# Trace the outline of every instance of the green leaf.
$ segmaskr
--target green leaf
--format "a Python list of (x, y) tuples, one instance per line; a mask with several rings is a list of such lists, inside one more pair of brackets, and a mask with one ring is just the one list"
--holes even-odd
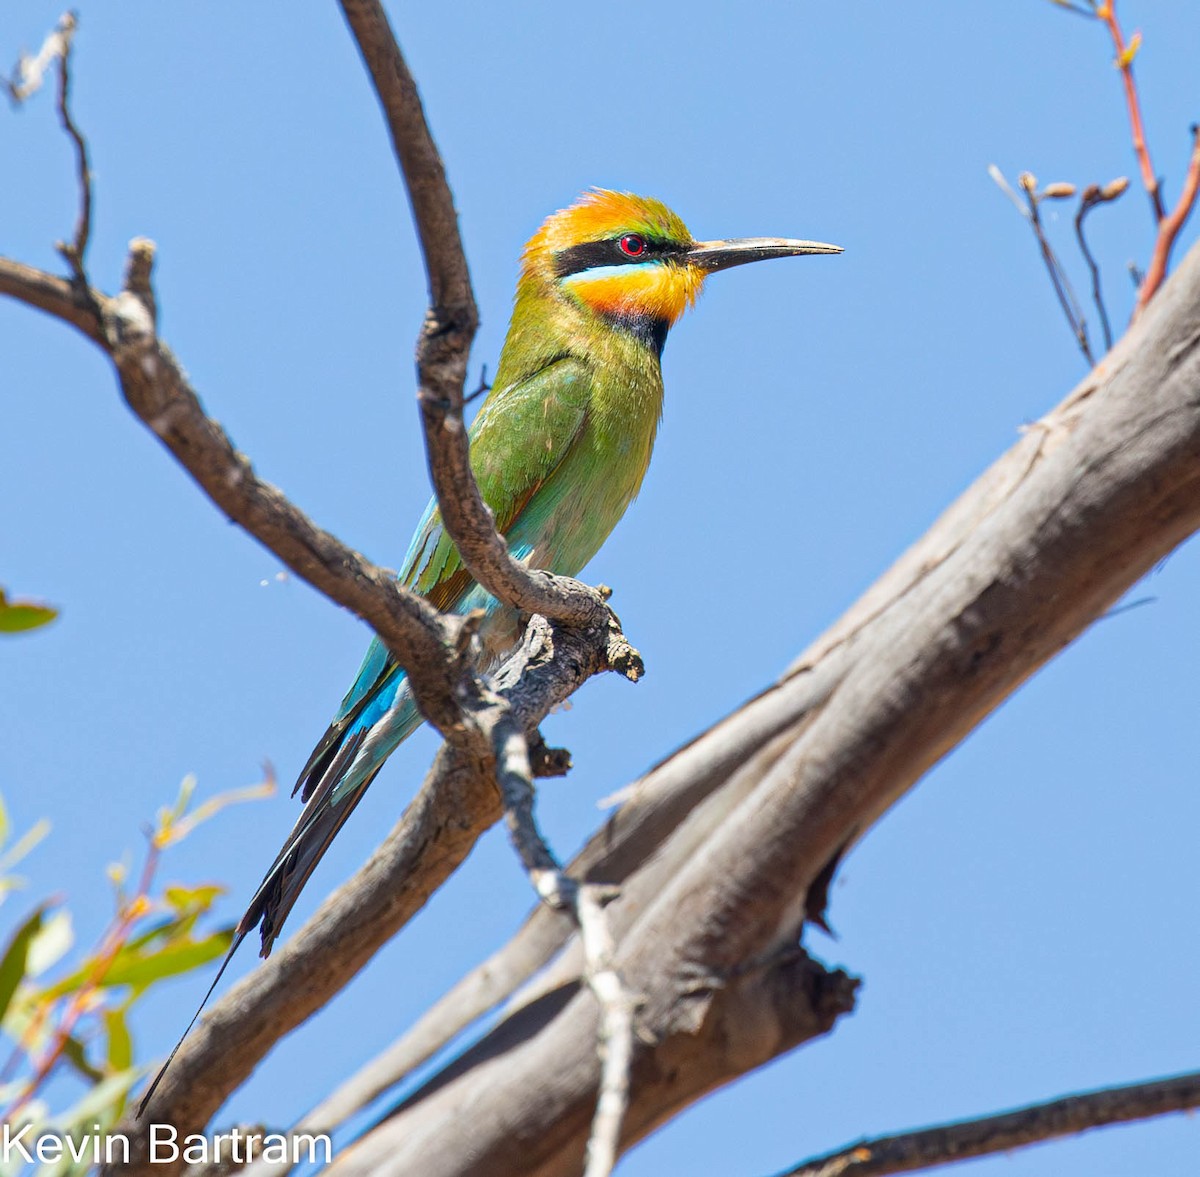
[[(122, 1110), (129, 1091), (142, 1075), (144, 1068), (130, 1067), (105, 1078), (84, 1094), (80, 1101), (55, 1118), (55, 1128), (58, 1133), (70, 1134), (74, 1128), (94, 1132), (94, 1125), (98, 1123), (103, 1127), (111, 1125)], [(86, 1164), (78, 1172), (86, 1172), (89, 1168)]]
[(169, 885), (164, 888), (164, 897), (169, 905), (182, 915), (198, 914), (209, 910), (216, 899), (227, 891), (226, 887), (216, 884), (204, 884), (193, 887), (186, 887), (179, 885)]
[(46, 905), (42, 905), (32, 913), (10, 939), (0, 963), (0, 1020), (6, 1013), (18, 986), (26, 974), (30, 944), (42, 928)]
[(0, 857), (0, 872), (5, 872), (21, 860), (49, 833), (51, 826), (48, 820), (43, 818), (36, 822), (34, 826), (19, 838), (12, 848)]
[(70, 949), (74, 942), (74, 934), (70, 912), (65, 909), (60, 909), (42, 924), (29, 944), (26, 971), (30, 977), (37, 977), (59, 961)]
[(166, 811), (169, 815), (169, 820), (172, 824), (180, 819), (186, 811), (195, 792), (197, 784), (197, 777), (192, 773), (187, 773), (183, 779), (174, 805), (170, 810)]
[(80, 1039), (72, 1035), (68, 1037), (63, 1049), (63, 1054), (81, 1076), (91, 1084), (97, 1083), (105, 1079), (105, 1072), (95, 1067), (87, 1057), (85, 1046)]
[[(198, 826), (228, 806), (274, 796), (277, 787), (270, 764), (266, 766), (266, 776), (263, 781), (253, 785), (234, 789), (221, 793), (203, 802), (186, 815), (181, 807), (184, 800), (181, 789), (181, 800), (166, 827), (170, 843), (178, 842), (188, 835)], [(188, 778), (194, 788), (195, 778)], [(191, 796), (189, 791), (187, 801)]]
[(0, 591), (0, 633), (14, 633), (27, 631), (48, 624), (58, 616), (58, 611), (52, 607), (31, 601), (10, 602), (1, 588)]
[[(172, 921), (155, 929), (119, 950), (97, 988), (108, 989), (127, 985), (141, 991), (159, 980), (198, 968), (224, 953), (232, 940), (233, 928), (224, 929), (198, 940), (190, 938), (168, 938), (157, 948), (150, 948), (149, 942), (174, 925)], [(75, 991), (90, 979), (95, 963), (89, 959), (79, 968), (44, 991), (43, 998), (54, 999)]]
[(133, 1055), (132, 1040), (126, 1022), (124, 1009), (112, 1009), (105, 1012), (104, 1019), (108, 1041), (107, 1058), (109, 1068), (113, 1071), (119, 1072), (132, 1066)]
[(129, 985), (142, 989), (165, 978), (182, 974), (204, 965), (224, 954), (232, 940), (233, 930), (231, 926), (198, 940), (190, 939), (168, 943), (161, 949), (145, 956), (118, 954), (104, 982), (106, 986)]
[[(156, 940), (169, 940), (171, 936), (178, 933), (180, 922), (177, 917), (165, 917), (140, 934), (126, 942), (119, 950), (117, 956), (147, 956), (144, 950)], [(45, 988), (41, 995), (44, 1000), (55, 1000), (74, 992), (84, 985), (90, 983), (95, 969), (95, 959), (89, 956), (73, 971)], [(111, 969), (99, 982), (98, 989), (110, 984)]]

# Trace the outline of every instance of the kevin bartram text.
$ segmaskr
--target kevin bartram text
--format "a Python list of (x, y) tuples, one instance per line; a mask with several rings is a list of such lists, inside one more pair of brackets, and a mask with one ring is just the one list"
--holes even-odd
[[(168, 1164), (179, 1161), (186, 1164), (249, 1163), (254, 1161), (329, 1164), (332, 1160), (332, 1144), (328, 1134), (274, 1133), (235, 1127), (217, 1135), (182, 1134), (169, 1123), (150, 1123), (146, 1130), (149, 1164)], [(108, 1164), (129, 1164), (131, 1156), (131, 1140), (125, 1133), (107, 1132), (96, 1122), (91, 1130), (68, 1134), (37, 1130), (33, 1123), (17, 1128), (7, 1122), (0, 1127), (0, 1166), (14, 1161), (29, 1164), (50, 1164), (68, 1159), (77, 1163)]]

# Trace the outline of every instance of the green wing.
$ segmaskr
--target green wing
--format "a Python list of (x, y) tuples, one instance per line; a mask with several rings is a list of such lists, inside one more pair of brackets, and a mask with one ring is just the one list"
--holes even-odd
[[(493, 389), (471, 427), (471, 459), (482, 495), (495, 514), (497, 526), (502, 534), (510, 530), (572, 447), (586, 420), (591, 374), (585, 363), (567, 356), (554, 361), (520, 382)], [(475, 585), (443, 527), (434, 497), (420, 522), (403, 565), (402, 580), (444, 610), (455, 610)], [(306, 800), (346, 731), (385, 693), (393, 698), (403, 674), (386, 647), (374, 636), (353, 683), (328, 731), (314, 750), (296, 785)]]
[[(517, 383), (493, 390), (471, 427), (471, 462), (482, 496), (495, 515), (497, 530), (506, 536), (568, 453), (585, 425), (593, 375), (587, 365), (573, 357), (562, 357)], [(428, 506), (412, 542), (402, 571), (402, 579), (442, 610), (455, 610), (475, 583), (445, 531), (434, 498)]]

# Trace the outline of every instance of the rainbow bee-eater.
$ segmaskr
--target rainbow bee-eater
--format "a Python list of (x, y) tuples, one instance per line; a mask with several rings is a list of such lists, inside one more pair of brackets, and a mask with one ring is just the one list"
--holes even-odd
[[(595, 555), (639, 491), (648, 466), (664, 405), (660, 358), (668, 330), (696, 300), (709, 274), (744, 263), (778, 257), (842, 252), (834, 245), (780, 238), (749, 238), (696, 242), (681, 219), (659, 200), (595, 189), (546, 220), (525, 247), (510, 324), (492, 386), (469, 430), (471, 464), (480, 489), (514, 558), (557, 574), (576, 577)], [(265, 958), (311, 872), (392, 751), (422, 722), (403, 671), (379, 638), (374, 638), (341, 707), (300, 773), (295, 787), (306, 806), (238, 926), (233, 946), (259, 925)], [(500, 604), (474, 581), (442, 526), (436, 499), (431, 499), (414, 533), (400, 573), (400, 581), (446, 612), (487, 611), (481, 632), (486, 668), (509, 651), (520, 637), (517, 613)]]
[[(513, 557), (560, 575), (577, 576), (594, 556), (637, 494), (647, 470), (664, 404), (660, 360), (667, 332), (696, 300), (709, 274), (744, 263), (779, 257), (842, 252), (834, 245), (780, 238), (748, 238), (695, 242), (681, 219), (658, 200), (596, 189), (545, 221), (524, 249), (512, 317), (491, 390), (470, 427), (470, 464)], [(307, 761), (295, 786), (306, 806), (237, 927), (225, 964), (249, 931), (261, 926), (261, 954), (266, 957), (305, 882), (389, 755), (421, 722), (402, 667), (375, 637), (335, 718)], [(494, 665), (520, 638), (518, 615), (477, 585), (445, 531), (433, 499), (418, 524), (400, 573), (400, 580), (444, 611), (462, 613), (481, 608), (487, 613), (480, 632), (487, 665)]]

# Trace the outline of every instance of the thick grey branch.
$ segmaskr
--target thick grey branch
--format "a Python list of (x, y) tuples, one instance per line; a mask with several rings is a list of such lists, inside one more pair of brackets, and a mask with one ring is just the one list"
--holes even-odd
[[(567, 867), (571, 876), (627, 889), (634, 902), (605, 913), (615, 935), (622, 935), (629, 924), (625, 913), (651, 898), (654, 892), (735, 808), (795, 738), (796, 731), (831, 692), (845, 664), (839, 653), (833, 652), (810, 673), (793, 676), (774, 686), (673, 754), (627, 791), (628, 798)], [(425, 1013), (414, 1027), (342, 1085), (300, 1121), (296, 1130), (313, 1133), (333, 1131), (434, 1055), (483, 1014), (504, 1002), (539, 971), (571, 937), (574, 925), (568, 914), (539, 904), (513, 939), (469, 974)], [(514, 1001), (520, 1007), (580, 976), (584, 965), (576, 944), (529, 990)], [(654, 869), (641, 869), (657, 854)]]
[[(1200, 248), (1195, 249), (1128, 336), (1064, 403), (1028, 431), (771, 690), (656, 769), (630, 795), (649, 824), (657, 800), (670, 806), (689, 778), (708, 778), (700, 802), (675, 831), (626, 839), (625, 883), (607, 914), (619, 947), (615, 962), (627, 984), (644, 999), (623, 1147), (683, 1105), (682, 1093), (641, 1083), (646, 1070), (677, 1075), (697, 1064), (692, 1045), (725, 1024), (719, 1011), (757, 968), (794, 942), (806, 914), (808, 889), (835, 857), (1026, 678), (1079, 634), (1145, 572), (1200, 525)], [(442, 1177), (485, 1169), (492, 1176), (577, 1173), (588, 1129), (582, 1113), (600, 1078), (590, 1047), (595, 1016), (577, 992), (583, 966), (571, 947), (477, 1047), (427, 1083), (344, 1159), (346, 1173), (370, 1157), (374, 1172)], [(760, 1044), (735, 1033), (730, 1047), (747, 1069), (765, 1056)]]
[[(568, 985), (502, 1024), (351, 1149), (334, 1158), (329, 1177), (371, 1177), (399, 1173), (436, 1177), (449, 1173), (548, 1177), (552, 1173), (579, 1177), (601, 1068), (595, 1054), (598, 1009), (589, 992)], [(631, 1069), (630, 1102), (622, 1139), (623, 1147), (653, 1131), (665, 1117), (755, 1065), (825, 1033), (852, 1007), (858, 983), (841, 971), (828, 972), (801, 952), (791, 952), (759, 970), (748, 972), (713, 996), (708, 1016), (693, 1034), (658, 1053), (637, 1040)], [(499, 1098), (478, 1108), (462, 1101), (491, 1087)], [(494, 1116), (506, 1110), (519, 1114), (510, 1133)], [(558, 1056), (543, 1050), (546, 1035), (553, 1039)], [(486, 1139), (487, 1151), (471, 1154), (467, 1150)], [(459, 1132), (472, 1144), (460, 1145)]]
[(1165, 1079), (1087, 1092), (973, 1120), (942, 1124), (900, 1134), (863, 1140), (831, 1154), (805, 1162), (777, 1177), (884, 1177), (889, 1174), (928, 1169), (958, 1161), (1011, 1150), (1113, 1124), (1135, 1121), (1200, 1107), (1200, 1071)]

